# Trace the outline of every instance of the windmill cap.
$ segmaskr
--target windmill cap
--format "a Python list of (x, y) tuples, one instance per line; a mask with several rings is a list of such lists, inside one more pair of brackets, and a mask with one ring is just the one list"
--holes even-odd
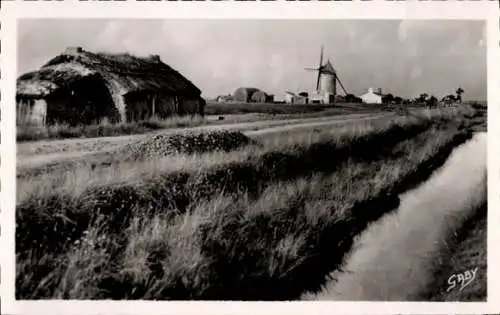
[(323, 65), (320, 68), (323, 73), (335, 74), (336, 71), (335, 70), (333, 66), (330, 61), (331, 60), (327, 60), (327, 62)]

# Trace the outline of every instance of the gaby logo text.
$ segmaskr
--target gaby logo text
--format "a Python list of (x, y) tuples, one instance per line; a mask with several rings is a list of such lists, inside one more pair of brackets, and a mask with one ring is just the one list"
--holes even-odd
[(448, 279), (449, 288), (445, 291), (448, 292), (458, 287), (460, 292), (461, 291), (467, 286), (475, 279), (478, 268), (477, 267), (472, 269), (471, 269), (464, 271), (464, 272), (451, 275)]

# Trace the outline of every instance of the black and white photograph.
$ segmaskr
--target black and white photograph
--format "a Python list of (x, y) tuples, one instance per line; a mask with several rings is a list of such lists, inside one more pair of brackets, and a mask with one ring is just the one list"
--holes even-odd
[(485, 301), (487, 296), (486, 196), (486, 42), (484, 21), (452, 20), (274, 20), (23, 19), (18, 22), (18, 54), (16, 90), (17, 163), (16, 224), (16, 299), (211, 300), (278, 301), (298, 300), (399, 301)]
[[(70, 301), (165, 301), (438, 302), (492, 302), (488, 243), (489, 229), (488, 209), (490, 156), (488, 116), (491, 111), (490, 44), (487, 19), (430, 19), (392, 18), (153, 18), (137, 13), (137, 17), (28, 17), (15, 20), (15, 45), (13, 67), (7, 70), (13, 85), (2, 84), (2, 191), (8, 184), (8, 170), (12, 170), (12, 252), (11, 275), (1, 279), (12, 279), (14, 301), (68, 301), (67, 309), (75, 312), (83, 309)], [(2, 200), (2, 236), (6, 234), (5, 204)], [(9, 150), (6, 130), (12, 130), (12, 146)], [(250, 303), (235, 308), (250, 310)], [(7, 116), (15, 128), (7, 129)], [(2, 74), (6, 73), (4, 48)]]

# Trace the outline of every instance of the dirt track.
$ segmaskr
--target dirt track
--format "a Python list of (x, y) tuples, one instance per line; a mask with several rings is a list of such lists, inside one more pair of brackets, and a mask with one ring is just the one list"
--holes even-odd
[[(419, 293), (432, 279), (432, 265), (442, 246), (446, 246), (445, 235), (456, 230), (465, 217), (484, 201), (486, 188), (486, 133), (476, 134), (472, 140), (457, 149), (443, 167), (423, 185), (402, 195), (399, 210), (384, 217), (370, 226), (357, 240), (355, 247), (346, 261), (346, 272), (333, 274), (337, 280), (328, 284), (323, 292), (314, 296), (306, 296), (305, 299), (332, 300), (399, 301), (418, 299)], [(449, 270), (449, 276), (459, 272), (461, 270)], [(475, 266), (460, 266), (465, 269)]]
[[(134, 135), (118, 137), (110, 137), (79, 139), (57, 140), (48, 141), (26, 142), (18, 144), (17, 167), (35, 167), (56, 161), (84, 158), (93, 155), (97, 152), (101, 153), (114, 150), (118, 147), (151, 135), (151, 134)], [(237, 123), (209, 126), (203, 126), (188, 128), (179, 128), (157, 131), (152, 134), (160, 133), (164, 134), (193, 131), (205, 131), (226, 130), (241, 131), (249, 136), (283, 132), (298, 129), (358, 122), (369, 120), (374, 120), (396, 116), (392, 113), (384, 113), (382, 114), (355, 114), (315, 118), (303, 119), (275, 120), (244, 123)]]

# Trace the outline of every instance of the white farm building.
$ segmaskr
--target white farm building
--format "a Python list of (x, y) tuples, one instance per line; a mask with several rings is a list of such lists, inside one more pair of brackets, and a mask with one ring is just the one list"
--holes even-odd
[(308, 102), (308, 98), (304, 96), (295, 94), (295, 93), (288, 91), (286, 91), (285, 94), (285, 103), (288, 104), (307, 104)]
[(374, 93), (372, 88), (369, 88), (367, 93), (364, 94), (360, 96), (361, 99), (363, 103), (372, 104), (382, 104), (382, 96), (376, 93)]

